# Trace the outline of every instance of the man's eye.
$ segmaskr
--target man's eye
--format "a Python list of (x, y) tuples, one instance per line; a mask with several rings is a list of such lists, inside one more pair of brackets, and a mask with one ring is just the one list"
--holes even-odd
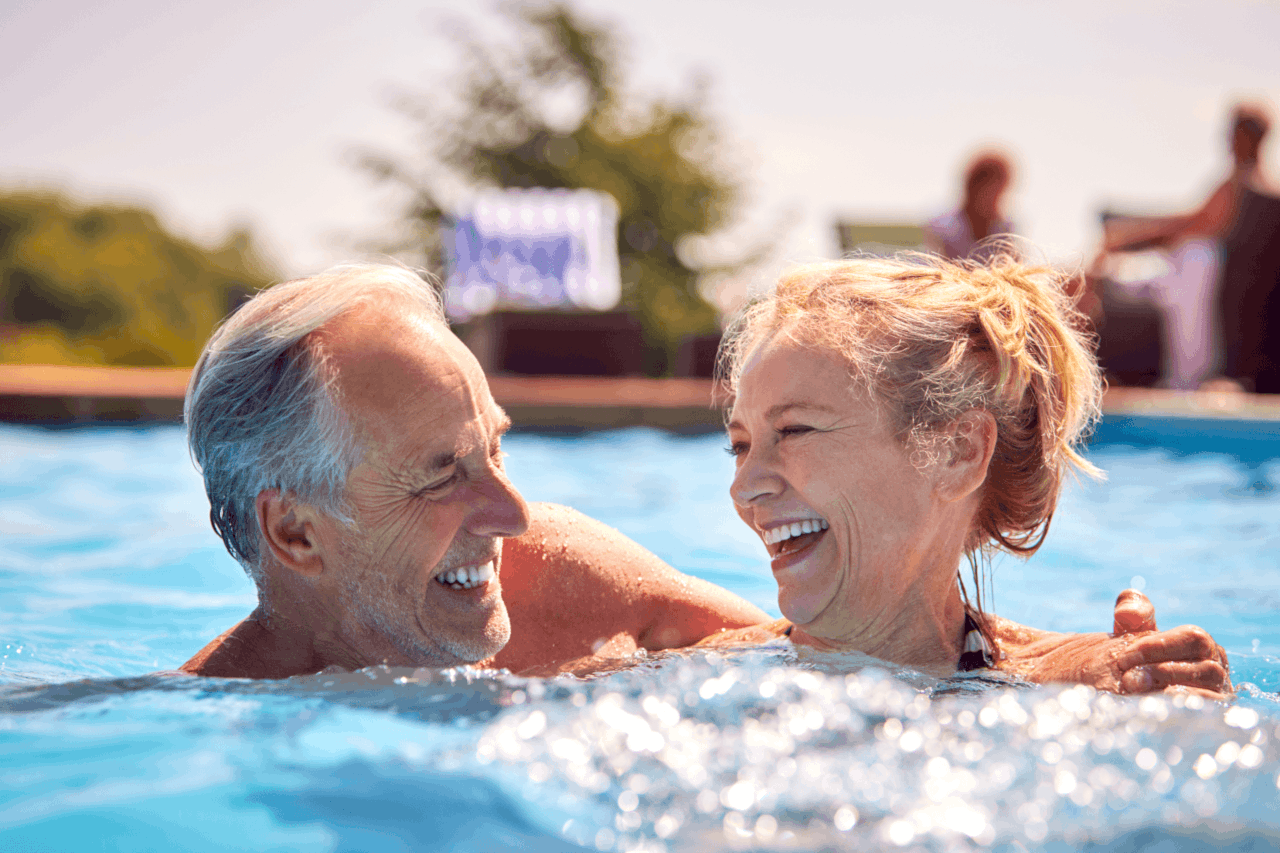
[(792, 425), (777, 429), (778, 434), (785, 436), (803, 434), (814, 431), (812, 427), (805, 425)]
[(442, 480), (425, 486), (411, 493), (413, 497), (420, 497), (429, 496), (441, 493), (451, 486), (457, 480), (457, 475), (453, 474)]

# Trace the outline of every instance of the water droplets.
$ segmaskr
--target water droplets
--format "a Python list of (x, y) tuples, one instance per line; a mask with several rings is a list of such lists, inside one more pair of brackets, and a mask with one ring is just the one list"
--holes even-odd
[(583, 815), (564, 839), (618, 851), (684, 849), (695, 839), (722, 850), (822, 848), (952, 850), (1030, 847), (1085, 837), (1106, 838), (1120, 826), (1167, 825), (1183, 814), (1215, 819), (1249, 813), (1238, 798), (1252, 774), (1265, 773), (1269, 788), (1275, 776), (1274, 725), (1248, 706), (1200, 708), (1173, 694), (1133, 699), (1077, 688), (999, 688), (978, 693), (936, 695), (875, 668), (839, 675), (777, 665), (776, 656), (719, 654), (713, 657), (655, 655), (632, 670), (584, 682), (554, 680), (539, 698), (518, 678), (512, 687), (530, 692), (525, 704), (511, 704), (484, 728), (476, 752), (530, 780), (523, 796), (563, 810), (568, 802)]

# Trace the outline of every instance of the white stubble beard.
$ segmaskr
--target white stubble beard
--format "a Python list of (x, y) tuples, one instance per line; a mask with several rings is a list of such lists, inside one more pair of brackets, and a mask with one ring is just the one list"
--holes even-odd
[[(388, 614), (388, 609), (361, 588), (368, 583), (352, 579), (345, 590), (357, 624), (367, 631), (373, 633), (395, 648), (411, 666), (446, 667), (464, 663), (477, 663), (498, 653), (509, 641), (511, 632), (509, 616), (499, 588), (491, 592), (498, 597), (492, 614), (475, 637), (458, 637), (451, 633), (429, 630), (439, 626), (422, 625), (428, 637), (423, 637), (412, 629), (422, 624), (418, 614), (419, 601), (412, 603), (411, 626), (400, 624)], [(436, 565), (437, 572), (476, 562), (476, 547), (462, 547), (456, 541)], [(369, 564), (374, 562), (363, 550), (348, 539), (344, 543), (344, 559)], [(502, 541), (499, 537), (496, 542), (495, 571), (501, 563)], [(496, 570), (491, 584), (500, 583)], [(426, 584), (439, 583), (432, 577)]]

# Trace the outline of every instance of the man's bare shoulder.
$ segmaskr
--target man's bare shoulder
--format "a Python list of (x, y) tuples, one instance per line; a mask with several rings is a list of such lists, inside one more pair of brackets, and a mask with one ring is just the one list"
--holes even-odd
[(180, 671), (199, 676), (234, 678), (281, 678), (313, 672), (294, 650), (284, 648), (277, 637), (259, 620), (251, 616), (242, 621), (213, 640), (180, 667)]
[(618, 531), (569, 507), (537, 503), (529, 506), (530, 522), (526, 534), (503, 541), (501, 583), (512, 626), (512, 639), (494, 662), (520, 672), (524, 668), (595, 654), (603, 647), (660, 649), (686, 645), (725, 627), (739, 627), (765, 621), (763, 612), (727, 590), (675, 570), (656, 555)]
[[(635, 590), (646, 580), (645, 571), (653, 576), (679, 574), (654, 554), (615, 529), (567, 506), (545, 503), (529, 504), (529, 527), (521, 536), (503, 540), (503, 590), (554, 587), (559, 594), (598, 592), (602, 589), (565, 590), (563, 580), (591, 578), (604, 583), (611, 594), (626, 594)], [(554, 568), (555, 574), (546, 574), (547, 568)]]
[(765, 613), (726, 589), (678, 571), (646, 548), (619, 531), (570, 507), (538, 502), (530, 505), (530, 523), (526, 534), (504, 541), (503, 584), (504, 592), (529, 592), (549, 598), (548, 603), (563, 604), (566, 600), (581, 599), (607, 607), (627, 607), (647, 602), (665, 604), (677, 601), (698, 601), (710, 607), (720, 609), (734, 622), (733, 627), (757, 624), (767, 619)]

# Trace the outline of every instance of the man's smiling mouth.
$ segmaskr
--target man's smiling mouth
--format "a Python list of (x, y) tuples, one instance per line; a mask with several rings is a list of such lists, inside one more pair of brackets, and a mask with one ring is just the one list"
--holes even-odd
[(455, 570), (451, 569), (435, 576), (435, 581), (448, 588), (455, 590), (463, 590), (476, 588), (487, 584), (495, 575), (495, 564), (493, 559), (483, 564), (476, 566), (466, 566)]
[(830, 525), (822, 518), (811, 518), (772, 527), (763, 531), (761, 535), (769, 554), (774, 558), (799, 551), (817, 541)]

